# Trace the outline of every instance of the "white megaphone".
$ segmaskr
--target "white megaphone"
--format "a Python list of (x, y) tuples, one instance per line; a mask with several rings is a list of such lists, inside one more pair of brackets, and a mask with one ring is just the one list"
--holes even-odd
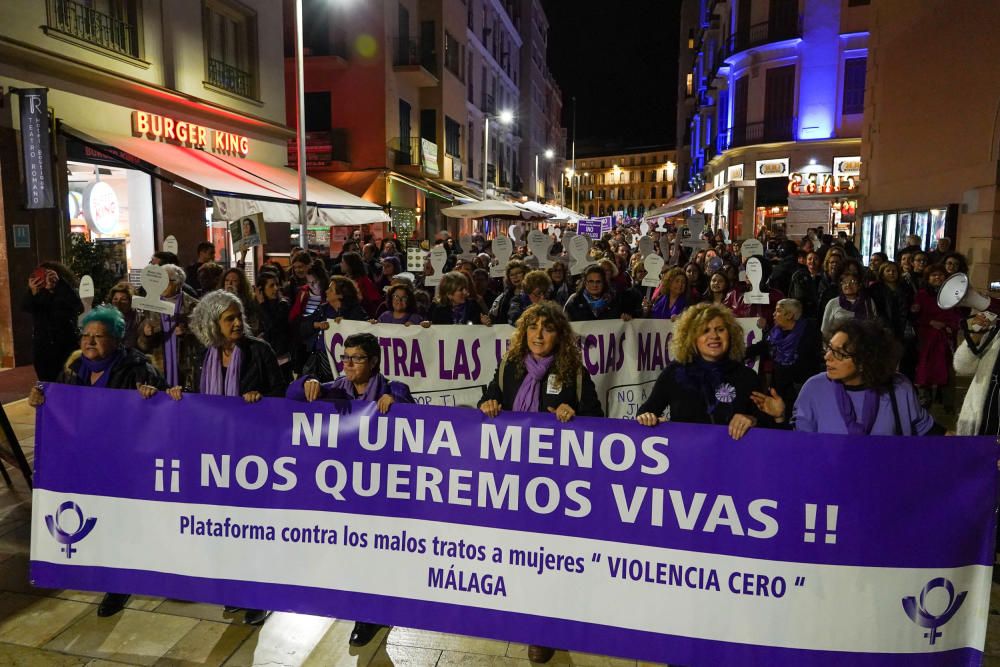
[(980, 311), (988, 311), (1000, 316), (1000, 299), (984, 296), (970, 286), (968, 276), (964, 273), (959, 272), (948, 277), (939, 289), (937, 297), (937, 303), (940, 308), (946, 310), (958, 307), (968, 307)]

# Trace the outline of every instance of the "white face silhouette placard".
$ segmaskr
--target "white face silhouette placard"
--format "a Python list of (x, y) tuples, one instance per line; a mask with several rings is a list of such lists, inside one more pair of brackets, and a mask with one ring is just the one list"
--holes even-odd
[(548, 228), (548, 232), (553, 235), (554, 235), (557, 240), (561, 238), (563, 233), (562, 229), (558, 227), (553, 227)]
[(762, 242), (756, 239), (747, 239), (742, 243), (740, 251), (741, 257), (745, 260), (755, 255), (764, 255), (764, 248)]
[(656, 287), (660, 281), (660, 274), (665, 264), (664, 259), (654, 253), (650, 253), (645, 258), (643, 262), (647, 274), (644, 278), (641, 283), (643, 287)]
[(566, 230), (561, 238), (561, 242), (565, 252), (568, 254), (568, 245), (572, 238), (578, 234), (573, 230)]
[(705, 247), (707, 244), (702, 237), (703, 232), (705, 225), (705, 220), (704, 215), (692, 215), (687, 222), (688, 234), (682, 243), (685, 247), (700, 248)]
[(90, 275), (86, 275), (81, 278), (79, 286), (79, 296), (84, 306), (84, 312), (89, 312), (92, 308), (95, 291), (93, 280)]
[(172, 253), (176, 255), (178, 252), (178, 242), (174, 235), (170, 235), (164, 239), (163, 244), (163, 251)]
[(589, 252), (591, 244), (590, 238), (584, 235), (576, 235), (570, 241), (568, 247), (568, 253), (571, 260), (570, 273), (573, 275), (578, 275), (582, 273), (590, 263)]
[(432, 286), (436, 286), (440, 283), (448, 257), (447, 251), (443, 245), (436, 245), (431, 250), (429, 254), (429, 261), (433, 269), (434, 273), (425, 277), (425, 285)]
[(133, 299), (134, 308), (169, 315), (174, 314), (175, 304), (162, 300), (161, 296), (169, 285), (169, 277), (166, 271), (162, 266), (154, 265), (146, 265), (140, 275), (140, 283), (147, 296)]
[(642, 222), (639, 227), (640, 233), (644, 236), (648, 234), (650, 230), (650, 225), (646, 222)]
[(529, 249), (533, 256), (537, 258), (539, 268), (548, 268), (553, 263), (549, 258), (549, 254), (553, 241), (549, 235), (539, 230), (531, 230), (527, 236), (527, 244)]
[(638, 251), (640, 256), (644, 258), (652, 253), (654, 248), (654, 242), (652, 238), (648, 236), (642, 236), (638, 242)]
[(459, 245), (462, 251), (461, 258), (470, 260), (475, 259), (475, 253), (473, 249), (473, 239), (472, 235), (462, 235), (460, 238)]
[(499, 236), (492, 241), (492, 250), (497, 262), (491, 266), (491, 277), (504, 277), (507, 265), (513, 252), (513, 245), (510, 239), (504, 236)]
[(770, 299), (769, 294), (761, 292), (760, 286), (763, 279), (764, 271), (760, 259), (756, 257), (752, 257), (747, 261), (745, 271), (747, 280), (751, 286), (750, 291), (743, 295), (744, 302), (750, 304), (768, 304)]
[(519, 224), (514, 224), (509, 227), (508, 231), (508, 235), (511, 240), (516, 244), (521, 244), (524, 240), (524, 231), (523, 227)]

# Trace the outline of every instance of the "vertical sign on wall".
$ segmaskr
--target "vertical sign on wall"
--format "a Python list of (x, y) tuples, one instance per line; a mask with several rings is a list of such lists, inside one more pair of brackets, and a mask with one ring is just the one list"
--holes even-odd
[(49, 145), (49, 131), (47, 105), (47, 89), (19, 89), (18, 92), (20, 100), (20, 117), (26, 197), (26, 208), (31, 209), (50, 208), (54, 206), (51, 160)]

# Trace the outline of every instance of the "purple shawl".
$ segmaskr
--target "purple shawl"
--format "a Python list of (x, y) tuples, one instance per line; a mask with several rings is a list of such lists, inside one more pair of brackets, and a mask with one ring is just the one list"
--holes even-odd
[(858, 419), (844, 383), (834, 381), (834, 392), (838, 409), (843, 419), (849, 435), (868, 435), (871, 431), (878, 413), (879, 399), (878, 393), (873, 389), (864, 389), (865, 393), (860, 423)]
[(539, 399), (541, 388), (541, 381), (551, 366), (554, 360), (554, 356), (546, 357), (540, 360), (534, 358), (530, 353), (524, 356), (524, 363), (527, 375), (522, 382), (515, 397), (512, 408), (516, 412), (539, 412)]
[[(113, 354), (102, 360), (91, 360), (82, 355), (80, 358), (80, 365), (77, 371), (77, 376), (85, 385), (99, 387), (107, 387), (112, 368), (125, 356), (122, 350), (118, 349)], [(91, 385), (90, 377), (92, 373), (102, 373), (100, 377)]]
[(164, 371), (168, 388), (181, 385), (179, 375), (179, 362), (178, 337), (175, 332), (180, 321), (183, 304), (183, 293), (178, 291), (173, 315), (160, 315), (161, 325), (164, 337)]
[(220, 350), (217, 346), (210, 346), (206, 352), (203, 365), (200, 389), (202, 394), (213, 395), (240, 396), (240, 375), (242, 359), (242, 353), (239, 346), (235, 347), (232, 355), (230, 364), (227, 370), (224, 383), (222, 377), (223, 371)]

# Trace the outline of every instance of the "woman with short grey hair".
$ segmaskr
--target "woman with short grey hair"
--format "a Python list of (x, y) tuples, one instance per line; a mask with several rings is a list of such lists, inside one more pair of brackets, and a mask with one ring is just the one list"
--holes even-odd
[(174, 305), (174, 310), (170, 315), (146, 312), (143, 321), (138, 327), (136, 346), (142, 352), (151, 355), (154, 366), (164, 375), (168, 388), (178, 387), (185, 392), (196, 389), (197, 368), (203, 349), (188, 328), (189, 319), (199, 300), (183, 292), (186, 276), (184, 269), (172, 264), (162, 266), (168, 277), (169, 283), (160, 296), (164, 300)]
[[(275, 355), (269, 344), (246, 333), (244, 307), (239, 298), (223, 289), (205, 294), (191, 315), (191, 329), (206, 348), (202, 365), (199, 393), (210, 395), (240, 397), (247, 403), (257, 403), (264, 396), (284, 396), (286, 384)], [(270, 616), (270, 610), (246, 609), (244, 623), (251, 625), (260, 625)], [(227, 613), (241, 611), (240, 607), (226, 606)], [(171, 398), (180, 399), (180, 393), (170, 390)]]

